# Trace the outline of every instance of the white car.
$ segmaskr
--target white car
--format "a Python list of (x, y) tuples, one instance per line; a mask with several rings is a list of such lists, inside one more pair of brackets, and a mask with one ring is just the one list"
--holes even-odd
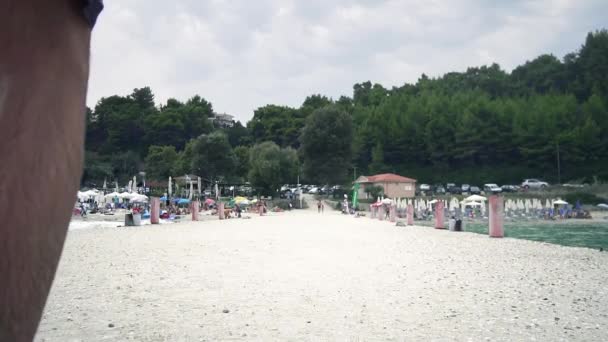
[(317, 194), (319, 191), (318, 187), (315, 187), (311, 188), (308, 192), (308, 193), (313, 194)]
[(484, 191), (494, 193), (501, 193), (503, 189), (496, 184), (492, 183), (487, 183), (489, 184), (484, 184)]
[(430, 191), (431, 189), (430, 185), (426, 184), (421, 184), (420, 187), (420, 191)]
[(536, 179), (525, 179), (521, 186), (522, 188), (529, 189), (543, 189), (549, 186), (550, 185), (546, 182)]

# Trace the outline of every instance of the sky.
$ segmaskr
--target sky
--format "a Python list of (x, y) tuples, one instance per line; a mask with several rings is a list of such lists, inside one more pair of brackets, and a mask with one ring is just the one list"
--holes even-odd
[(91, 71), (87, 104), (92, 108), (103, 97), (130, 94), (134, 88), (151, 87), (158, 105), (171, 97), (183, 101), (197, 94), (212, 102), (215, 112), (231, 114), (243, 122), (248, 121), (256, 108), (269, 104), (299, 107), (308, 95), (321, 94), (337, 99), (341, 95), (352, 96), (352, 85), (369, 80), (388, 88), (416, 82), (422, 73), (434, 77), (453, 71), (465, 71), (467, 67), (497, 63), (507, 71), (543, 53), (551, 53), (560, 58), (580, 48), (588, 32), (607, 27), (608, 1), (604, 0), (396, 0), (232, 0), (178, 0), (170, 1), (148, 0), (107, 1), (93, 33), (91, 52)]

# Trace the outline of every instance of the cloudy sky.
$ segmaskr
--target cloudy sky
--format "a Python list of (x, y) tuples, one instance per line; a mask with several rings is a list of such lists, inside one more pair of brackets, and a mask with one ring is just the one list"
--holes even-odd
[(307, 95), (319, 93), (336, 98), (343, 94), (351, 96), (353, 83), (370, 80), (388, 87), (415, 82), (422, 72), (432, 76), (495, 62), (508, 70), (542, 53), (552, 53), (559, 57), (580, 47), (587, 32), (607, 26), (608, 1), (604, 0), (396, 0), (205, 0), (122, 0), (108, 1), (93, 33), (92, 64), (88, 104), (93, 107), (101, 97), (117, 94), (126, 95), (135, 87), (151, 86), (158, 103), (173, 97), (183, 101), (197, 93), (212, 102), (216, 112), (226, 112), (245, 122), (252, 117), (254, 109), (269, 103), (298, 107)]

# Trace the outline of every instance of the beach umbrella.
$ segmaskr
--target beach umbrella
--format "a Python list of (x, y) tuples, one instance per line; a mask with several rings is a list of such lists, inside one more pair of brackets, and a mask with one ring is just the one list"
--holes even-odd
[(89, 190), (82, 193), (83, 194), (88, 197), (93, 197), (97, 195), (98, 193), (98, 191), (94, 190)]
[(243, 202), (248, 201), (247, 198), (240, 196), (238, 196), (234, 198), (235, 203), (239, 204)]
[(468, 201), (470, 202), (466, 202), (466, 206), (470, 206), (477, 207), (482, 205), (482, 203), (474, 201)]
[(127, 192), (124, 192), (117, 195), (117, 197), (121, 199), (129, 199), (131, 195), (131, 194)]
[(86, 201), (88, 197), (84, 192), (78, 191), (77, 193), (77, 197), (79, 201)]
[(131, 192), (132, 190), (132, 180), (130, 180), (127, 186), (127, 191)]
[(555, 201), (554, 200), (553, 205), (566, 205), (569, 203), (565, 201), (564, 201), (560, 199)]
[(191, 179), (190, 182), (190, 187), (189, 198), (191, 201), (193, 194), (194, 190), (193, 187), (193, 183)]
[(172, 178), (170, 175), (168, 182), (168, 197), (170, 198), (172, 194)]
[(608, 204), (602, 203), (600, 204), (598, 204), (597, 207), (604, 209), (608, 209)]
[(206, 204), (208, 205), (212, 205), (216, 203), (215, 200), (211, 199), (212, 198), (207, 198), (205, 201)]
[(134, 190), (136, 191), (137, 189), (137, 185), (136, 176), (133, 176), (132, 191)]
[(547, 199), (545, 203), (545, 208), (547, 209), (551, 209), (552, 207), (551, 203), (549, 199)]
[(438, 202), (438, 200), (436, 199), (434, 199), (428, 202), (430, 204), (434, 204)]
[(215, 195), (216, 199), (219, 199), (220, 195), (219, 197), (219, 187), (217, 181), (215, 184)]
[(113, 193), (106, 194), (105, 197), (109, 199), (112, 199), (120, 195), (119, 194), (118, 192), (111, 192)]
[(464, 199), (468, 202), (471, 201), (481, 202), (486, 200), (486, 197), (478, 195), (472, 195)]
[(393, 201), (391, 199), (387, 198), (384, 199), (380, 202), (383, 204), (392, 204)]
[(107, 187), (107, 180), (105, 179), (104, 178), (103, 189), (106, 189)]
[(199, 195), (203, 194), (202, 193), (202, 182), (201, 177), (197, 177), (197, 184)]
[(119, 190), (118, 183), (119, 182), (115, 181), (115, 192), (118, 192)]
[(144, 195), (138, 194), (132, 194), (129, 198), (130, 201), (136, 203), (143, 203), (148, 202), (148, 197)]

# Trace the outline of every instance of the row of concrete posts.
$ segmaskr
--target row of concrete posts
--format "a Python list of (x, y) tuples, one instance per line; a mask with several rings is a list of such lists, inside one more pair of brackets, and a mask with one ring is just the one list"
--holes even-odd
[[(493, 195), (489, 197), (489, 237), (504, 237), (504, 199), (500, 196)], [(386, 205), (378, 206), (370, 205), (370, 218), (382, 221), (388, 218), (389, 222), (396, 222), (396, 204), (384, 204)], [(434, 227), (437, 229), (445, 229), (444, 205), (442, 201), (438, 201), (435, 205), (435, 223)], [(414, 209), (412, 204), (408, 204), (406, 213), (407, 225), (414, 225)], [(388, 213), (386, 210), (386, 206), (388, 206)]]

